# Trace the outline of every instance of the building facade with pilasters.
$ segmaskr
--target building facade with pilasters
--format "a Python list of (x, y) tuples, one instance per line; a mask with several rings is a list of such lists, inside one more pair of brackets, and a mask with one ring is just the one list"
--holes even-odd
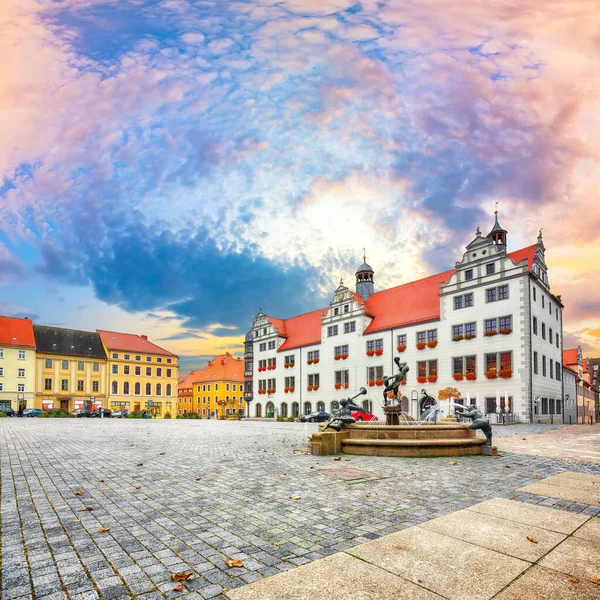
[(368, 394), (359, 398), (365, 408), (383, 418), (383, 377), (397, 373), (396, 356), (411, 369), (401, 387), (404, 409), (417, 419), (424, 410), (422, 390), (437, 398), (439, 391), (448, 387), (458, 388), (463, 404), (476, 402), (492, 421), (509, 420), (534, 421), (537, 414), (551, 414), (559, 421), (562, 417), (562, 300), (551, 292), (541, 231), (535, 244), (513, 252), (507, 251), (507, 232), (499, 225), (497, 213), (492, 230), (485, 237), (478, 228), (475, 236), (451, 270), (385, 290), (375, 291), (375, 272), (365, 261), (357, 270), (355, 292), (340, 283), (326, 308), (288, 319), (275, 318), (260, 310), (246, 339), (246, 399), (252, 401), (249, 416), (296, 416), (317, 410), (336, 411), (340, 398), (355, 395), (364, 386)]

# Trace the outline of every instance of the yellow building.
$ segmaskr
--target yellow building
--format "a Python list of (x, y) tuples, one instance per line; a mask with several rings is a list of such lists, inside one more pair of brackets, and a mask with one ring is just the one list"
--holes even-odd
[(97, 330), (106, 351), (108, 363), (107, 370), (107, 378), (108, 408), (112, 410), (126, 409), (130, 411), (146, 411), (156, 417), (175, 416), (177, 400), (178, 368), (178, 357), (170, 352), (148, 341), (148, 336)]
[(11, 408), (16, 412), (34, 407), (35, 369), (35, 339), (31, 320), (8, 317), (0, 317), (0, 405)]
[[(239, 358), (234, 357), (229, 353), (217, 356), (209, 362), (206, 368), (193, 372), (180, 382), (178, 388), (178, 414), (183, 415), (192, 412), (206, 418), (216, 418), (237, 417), (246, 412), (246, 405), (244, 399), (244, 362)], [(188, 391), (192, 388), (191, 401)]]
[(36, 344), (35, 408), (50, 409), (60, 409), (70, 412), (76, 409), (88, 406), (93, 410), (106, 404), (106, 382), (107, 364), (106, 355), (99, 336), (96, 332), (81, 331), (48, 326), (33, 325)]

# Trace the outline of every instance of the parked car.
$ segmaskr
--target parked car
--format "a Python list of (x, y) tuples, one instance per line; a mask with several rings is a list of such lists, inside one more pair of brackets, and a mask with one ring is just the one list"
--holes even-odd
[(4, 405), (0, 405), (0, 412), (5, 413), (6, 415), (11, 417), (15, 415), (15, 411), (10, 406)]
[(371, 413), (365, 411), (359, 410), (355, 410), (351, 412), (351, 417), (357, 421), (377, 421), (378, 417)]
[(35, 417), (44, 412), (42, 409), (36, 408), (25, 408), (22, 413), (24, 417)]
[(129, 411), (125, 409), (121, 410), (120, 410), (113, 412), (112, 413), (112, 418), (126, 418), (129, 413)]
[(77, 417), (89, 417), (91, 413), (90, 413), (89, 409), (84, 408), (74, 409), (73, 414)]
[(301, 422), (323, 422), (329, 420), (331, 416), (328, 412), (317, 412), (312, 413), (308, 415), (303, 415), (299, 418)]
[[(104, 408), (103, 411), (103, 417), (106, 418), (111, 418), (112, 416), (112, 411), (109, 409)], [(89, 414), (90, 418), (98, 418), (100, 417), (100, 413), (99, 409), (97, 409)]]

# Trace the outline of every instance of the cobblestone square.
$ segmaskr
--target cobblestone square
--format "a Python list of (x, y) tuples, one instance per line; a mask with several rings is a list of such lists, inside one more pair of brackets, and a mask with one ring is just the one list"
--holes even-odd
[[(349, 548), (360, 543), (495, 497), (513, 498), (573, 512), (600, 513), (600, 508), (517, 492), (519, 488), (565, 470), (598, 474), (598, 465), (525, 454), (505, 453), (498, 458), (414, 459), (370, 457), (315, 457), (308, 455), (307, 437), (317, 428), (314, 424), (253, 422), (54, 419), (11, 419), (0, 420), (2, 539), (2, 598), (17, 598), (159, 598), (181, 596), (192, 598), (225, 598), (222, 592)], [(365, 478), (347, 480), (327, 475), (327, 469), (365, 470)], [(169, 574), (179, 571), (193, 571), (194, 577), (177, 593)], [(525, 426), (505, 432), (511, 435), (532, 435), (545, 429)], [(242, 560), (244, 567), (228, 567), (227, 559)]]

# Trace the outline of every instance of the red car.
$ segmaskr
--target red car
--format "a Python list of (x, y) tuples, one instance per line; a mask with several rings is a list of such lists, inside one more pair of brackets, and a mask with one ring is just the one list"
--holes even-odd
[(355, 410), (350, 413), (352, 418), (354, 418), (357, 422), (362, 421), (377, 421), (378, 417), (371, 413), (359, 410)]

